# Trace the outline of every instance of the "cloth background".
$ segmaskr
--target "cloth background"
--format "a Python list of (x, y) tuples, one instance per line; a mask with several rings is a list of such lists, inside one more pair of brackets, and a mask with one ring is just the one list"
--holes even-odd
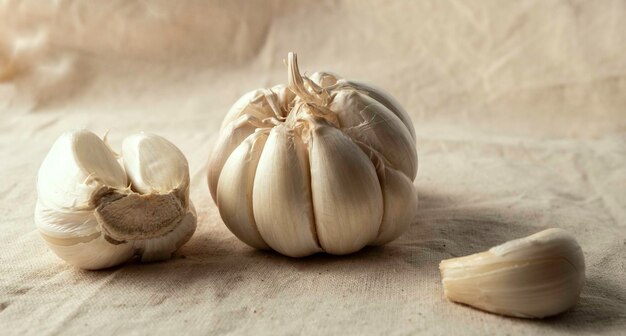
[[(82, 334), (456, 334), (623, 334), (626, 326), (626, 2), (617, 0), (575, 1), (219, 1), (2, 1), (0, 8), (0, 335)], [(302, 71), (331, 71), (385, 88), (407, 108), (415, 124), (420, 167), (415, 184), (420, 195), (419, 215), (406, 234), (389, 245), (342, 257), (318, 255), (298, 260), (252, 249), (237, 240), (222, 223), (206, 186), (206, 163), (221, 121), (230, 105), (245, 91), (286, 82), (286, 52), (297, 51)], [(142, 130), (166, 136), (186, 153), (191, 169), (191, 197), (198, 211), (199, 230), (172, 261), (146, 264), (134, 263), (102, 271), (82, 271), (64, 263), (48, 250), (33, 224), (36, 172), (52, 143), (63, 131), (83, 127), (108, 135), (114, 149), (125, 136)], [(587, 283), (576, 308), (560, 316), (536, 321), (499, 317), (445, 300), (437, 264), (443, 259), (468, 254), (551, 227), (564, 228), (577, 236), (587, 259)]]

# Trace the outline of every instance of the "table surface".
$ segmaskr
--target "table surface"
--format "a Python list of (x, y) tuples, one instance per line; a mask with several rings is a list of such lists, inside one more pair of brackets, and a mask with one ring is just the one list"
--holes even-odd
[[(620, 334), (626, 327), (626, 43), (626, 1), (513, 1), (485, 2), (443, 1), (225, 2), (163, 2), (117, 1), (101, 2), (71, 1), (37, 2), (4, 1), (0, 5), (0, 253), (0, 326), (2, 335), (95, 334), (419, 334)], [(390, 244), (341, 257), (320, 254), (298, 260), (252, 249), (237, 240), (224, 226), (207, 189), (206, 166), (221, 120), (230, 105), (244, 92), (286, 81), (286, 69), (282, 61), (289, 50), (298, 52), (302, 71), (332, 71), (386, 88), (407, 108), (415, 124), (420, 167), (415, 184), (419, 194), (419, 216), (402, 237)], [(198, 230), (172, 261), (153, 263), (133, 263), (101, 271), (83, 271), (67, 265), (48, 250), (32, 223), (37, 169), (52, 143), (62, 132), (83, 126), (108, 136), (115, 149), (125, 136), (142, 130), (160, 134), (179, 146), (190, 162), (191, 197), (198, 211)], [(478, 252), (503, 242), (551, 227), (560, 227), (574, 234), (583, 248), (587, 265), (587, 281), (577, 306), (565, 314), (540, 321), (501, 317), (449, 302), (443, 296), (437, 264), (443, 259)]]

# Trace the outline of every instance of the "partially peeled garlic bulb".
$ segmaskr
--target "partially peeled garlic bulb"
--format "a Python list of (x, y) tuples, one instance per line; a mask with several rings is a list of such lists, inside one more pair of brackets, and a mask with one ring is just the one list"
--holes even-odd
[(448, 299), (497, 314), (527, 318), (541, 318), (560, 313), (570, 308), (577, 302), (585, 280), (585, 264), (582, 250), (572, 235), (561, 229), (549, 229), (524, 238), (514, 240), (492, 248), (488, 251), (467, 256), (441, 261), (440, 268), (445, 295)]
[(384, 91), (364, 84), (345, 80), (329, 73), (315, 73), (309, 78), (300, 75), (295, 54), (291, 52), (288, 56), (288, 85), (255, 90), (241, 97), (229, 111), (222, 125), (217, 143), (211, 157), (208, 174), (209, 187), (225, 225), (244, 243), (259, 249), (271, 248), (287, 256), (302, 257), (322, 251), (339, 255), (355, 252), (367, 245), (381, 245), (392, 241), (405, 231), (417, 214), (417, 194), (412, 182), (417, 173), (417, 157), (413, 124), (404, 109)]
[(103, 140), (89, 130), (79, 130), (62, 134), (54, 144), (41, 165), (38, 175), (37, 187), (38, 199), (35, 212), (35, 222), (41, 235), (53, 252), (69, 263), (84, 269), (99, 269), (113, 266), (124, 262), (136, 255), (143, 261), (153, 261), (167, 259), (191, 237), (196, 227), (196, 212), (189, 198), (189, 171), (186, 159), (180, 150), (170, 142), (157, 135), (140, 133), (128, 137), (123, 141), (120, 164), (116, 155)]

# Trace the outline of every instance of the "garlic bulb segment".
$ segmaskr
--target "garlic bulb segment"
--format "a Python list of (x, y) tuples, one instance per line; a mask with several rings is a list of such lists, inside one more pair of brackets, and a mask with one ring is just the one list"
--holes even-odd
[(208, 170), (209, 187), (226, 226), (241, 240), (252, 247), (273, 249), (287, 256), (301, 257), (320, 252), (343, 254), (355, 252), (367, 245), (381, 245), (393, 240), (403, 233), (416, 217), (417, 195), (412, 183), (417, 171), (417, 157), (412, 123), (405, 124), (404, 111), (395, 101), (382, 91), (365, 86), (357, 88), (337, 75), (320, 72), (309, 78), (300, 74), (295, 53), (290, 53), (287, 60), (288, 76), (287, 84), (251, 91), (238, 100), (225, 117), (217, 143), (212, 153)]
[(337, 116), (344, 132), (352, 138), (369, 144), (371, 148), (379, 152), (395, 167), (403, 172), (413, 180), (417, 174), (417, 155), (413, 139), (401, 120), (379, 102), (357, 91), (344, 89), (335, 93), (330, 109), (337, 112)]
[(246, 138), (255, 131), (256, 127), (254, 124), (259, 119), (246, 115), (238, 117), (238, 119), (226, 125), (224, 129), (221, 131), (215, 147), (216, 149), (211, 157), (208, 172), (208, 179), (209, 189), (214, 200), (216, 200), (216, 193), (219, 177), (224, 165), (231, 154), (242, 142)]
[(256, 224), (252, 207), (253, 186), (260, 155), (268, 136), (268, 132), (259, 131), (249, 136), (236, 148), (225, 163), (223, 171), (219, 177), (216, 200), (220, 214), (224, 222), (231, 232), (241, 240), (250, 246), (261, 249), (268, 249), (267, 245), (261, 236)]
[(311, 196), (311, 181), (308, 158), (305, 144), (295, 132), (282, 125), (278, 125), (272, 129), (260, 158), (254, 183), (253, 200), (254, 216), (262, 237), (271, 248), (285, 255), (295, 257), (306, 256), (321, 250), (317, 241)]
[(120, 165), (117, 157), (103, 140), (87, 129), (64, 133), (55, 143), (40, 167), (37, 184), (38, 198), (35, 214), (35, 222), (42, 236), (49, 246), (59, 257), (76, 266), (87, 269), (97, 269), (109, 267), (125, 262), (137, 254), (144, 261), (166, 259), (192, 236), (196, 226), (195, 210), (189, 199), (189, 174), (187, 162), (184, 156), (173, 144), (161, 137), (142, 133), (124, 139)]
[(115, 188), (124, 189), (127, 185), (127, 178), (125, 173), (118, 163), (116, 156), (105, 144), (102, 140), (92, 133), (87, 131), (78, 131), (73, 133), (65, 133), (55, 142), (43, 162), (38, 174), (37, 190), (40, 202), (44, 203), (47, 207), (59, 209), (75, 209), (77, 205), (87, 206), (94, 191), (103, 185), (111, 186)]
[[(175, 145), (163, 138), (157, 135), (141, 133), (125, 138), (122, 145), (122, 154), (124, 167), (134, 189), (143, 194), (165, 194), (173, 190), (186, 189), (190, 183), (189, 170), (187, 161), (183, 154)], [(178, 164), (171, 164), (175, 162)]]
[[(394, 240), (407, 230), (410, 224), (417, 215), (418, 205), (418, 200), (417, 193), (411, 181), (403, 173), (392, 168), (390, 164), (380, 154), (363, 143), (356, 141), (360, 148), (368, 155), (376, 170), (383, 194), (383, 218), (376, 239), (369, 245), (383, 245)], [(407, 200), (413, 200), (413, 202), (407, 202)]]
[(418, 196), (411, 180), (401, 172), (383, 164), (379, 171), (378, 175), (381, 182), (384, 204), (383, 216), (380, 228), (376, 238), (372, 245), (383, 245), (394, 240), (407, 230), (409, 226), (417, 215), (418, 205)]
[(582, 250), (572, 235), (561, 229), (549, 229), (527, 237), (507, 242), (482, 253), (441, 261), (440, 268), (445, 295), (448, 299), (498, 314), (526, 318), (541, 318), (561, 313), (572, 307), (577, 301), (585, 281), (585, 264)]
[[(229, 110), (226, 115), (221, 125), (220, 129), (223, 129), (234, 120), (246, 112), (252, 104), (252, 101), (255, 101), (259, 97), (263, 95), (263, 89), (259, 89), (248, 92), (238, 99)], [(252, 115), (252, 113), (263, 113), (266, 109), (254, 109), (254, 111), (250, 111), (247, 115)]]
[(416, 140), (415, 130), (412, 122), (407, 112), (395, 98), (380, 88), (373, 86), (373, 85), (351, 80), (346, 80), (333, 73), (325, 72), (316, 72), (311, 75), (310, 79), (323, 88), (336, 87), (346, 87), (355, 89), (367, 95), (383, 105), (398, 117), (403, 123), (409, 132), (414, 141)]
[(349, 138), (339, 130), (333, 127), (320, 124), (313, 127), (312, 132), (310, 152), (311, 162), (311, 183), (316, 225), (321, 246), (326, 251), (333, 254), (346, 254), (360, 249), (375, 239), (382, 220), (383, 210), (383, 198), (379, 182), (373, 164), (361, 149)]

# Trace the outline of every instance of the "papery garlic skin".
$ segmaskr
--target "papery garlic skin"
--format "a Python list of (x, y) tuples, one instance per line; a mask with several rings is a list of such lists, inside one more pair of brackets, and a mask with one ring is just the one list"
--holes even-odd
[(278, 85), (271, 88), (254, 90), (241, 97), (228, 112), (221, 127), (219, 138), (211, 156), (208, 171), (209, 189), (226, 225), (240, 240), (255, 248), (270, 248), (290, 257), (303, 257), (319, 252), (341, 255), (357, 251), (367, 245), (382, 245), (399, 237), (415, 219), (417, 212), (417, 194), (413, 184), (417, 171), (417, 156), (413, 125), (408, 115), (395, 99), (380, 89), (365, 84), (348, 81), (330, 73), (315, 73), (309, 78), (300, 75), (295, 54), (288, 55), (288, 85)]
[(487, 311), (503, 315), (527, 318), (541, 318), (561, 313), (571, 308), (577, 301), (585, 281), (585, 263), (582, 250), (572, 235), (561, 229), (553, 228), (494, 247), (487, 251), (467, 256), (441, 261), (440, 268), (445, 295), (449, 300), (469, 305)]
[(122, 144), (121, 165), (117, 156), (101, 138), (87, 130), (78, 130), (62, 134), (53, 145), (40, 167), (37, 183), (38, 200), (35, 211), (35, 222), (41, 235), (52, 251), (69, 263), (84, 269), (100, 269), (118, 265), (138, 255), (143, 261), (166, 260), (191, 237), (196, 227), (196, 211), (189, 199), (189, 169), (184, 155), (172, 143), (157, 135), (140, 133), (126, 138)]

